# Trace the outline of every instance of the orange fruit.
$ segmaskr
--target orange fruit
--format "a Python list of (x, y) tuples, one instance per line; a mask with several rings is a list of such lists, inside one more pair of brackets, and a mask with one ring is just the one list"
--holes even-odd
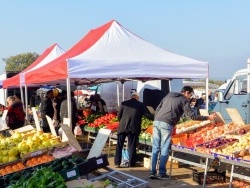
[(7, 173), (8, 172), (4, 169), (1, 169), (1, 175), (6, 175)]
[(25, 168), (24, 164), (22, 163), (18, 163), (17, 166), (21, 169)]
[(7, 173), (12, 173), (13, 171), (13, 169), (7, 169), (7, 171), (6, 169)]

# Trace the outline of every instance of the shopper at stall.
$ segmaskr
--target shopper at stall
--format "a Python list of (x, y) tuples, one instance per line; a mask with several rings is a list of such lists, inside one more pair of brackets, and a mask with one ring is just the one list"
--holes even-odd
[(58, 126), (59, 128), (60, 118), (60, 107), (62, 100), (61, 102), (62, 97), (61, 93), (57, 93), (59, 94), (54, 95), (56, 94), (53, 95), (52, 103), (54, 110), (53, 120), (53, 124), (56, 130), (56, 133), (58, 128), (59, 130)]
[(153, 116), (142, 102), (139, 101), (139, 95), (137, 92), (133, 92), (131, 96), (131, 99), (123, 102), (122, 101), (120, 109), (118, 113), (119, 127), (117, 133), (117, 140), (116, 151), (114, 160), (116, 167), (120, 167), (121, 162), (122, 158), (122, 152), (124, 145), (124, 143), (127, 136), (128, 139), (128, 144), (129, 162), (129, 166), (135, 166), (136, 160), (136, 146), (140, 132), (141, 132), (141, 120), (143, 115), (152, 120), (153, 120)]
[[(152, 153), (150, 173), (149, 177), (152, 178), (161, 178), (159, 179), (169, 178), (166, 172), (166, 164), (168, 160), (170, 147), (171, 143), (172, 133), (174, 127), (180, 119), (180, 118), (184, 113), (188, 117), (193, 120), (203, 120), (214, 119), (215, 115), (213, 114), (209, 116), (197, 116), (192, 109), (189, 101), (191, 97), (194, 93), (193, 89), (189, 86), (184, 86), (181, 91), (181, 93), (171, 92), (162, 99), (156, 110), (156, 113), (153, 125), (153, 134), (152, 149)], [(159, 173), (156, 177), (157, 172), (156, 167), (159, 158)]]
[(25, 113), (24, 111), (22, 102), (13, 96), (9, 96), (7, 99), (8, 108), (7, 117), (7, 124), (10, 129), (16, 129), (21, 127), (24, 126), (25, 120)]
[(15, 101), (18, 102), (22, 103), (23, 104), (21, 100), (21, 94), (19, 93), (17, 93), (13, 95)]
[(37, 93), (33, 92), (31, 97), (30, 98), (30, 108), (37, 106), (36, 105), (36, 94)]
[(108, 111), (107, 109), (106, 102), (101, 98), (100, 94), (95, 94), (94, 99), (94, 101), (92, 105), (95, 105), (96, 109), (96, 112), (105, 113), (109, 112)]
[(42, 124), (43, 132), (51, 132), (50, 129), (46, 116), (46, 115), (50, 117), (52, 119), (53, 119), (54, 113), (54, 109), (52, 104), (53, 90), (50, 90), (46, 92), (46, 96), (42, 99), (41, 103), (40, 112), (41, 112)]
[[(74, 97), (74, 93), (72, 90), (71, 95), (71, 118), (72, 128), (72, 132), (73, 132), (76, 125), (78, 119), (77, 114), (77, 110), (76, 101)], [(65, 99), (61, 102), (60, 113), (61, 122), (63, 122), (64, 117), (65, 118), (69, 118), (68, 115), (68, 105), (67, 98)]]

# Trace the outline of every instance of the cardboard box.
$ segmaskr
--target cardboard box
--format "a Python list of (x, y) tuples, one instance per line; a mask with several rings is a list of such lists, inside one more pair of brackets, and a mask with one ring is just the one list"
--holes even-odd
[[(147, 158), (148, 157), (144, 157), (144, 167), (148, 169), (150, 169), (151, 163), (151, 157)], [(175, 160), (173, 160), (172, 167), (174, 169), (179, 168), (179, 162)], [(171, 156), (169, 156), (169, 159), (166, 165), (166, 168), (170, 168)]]

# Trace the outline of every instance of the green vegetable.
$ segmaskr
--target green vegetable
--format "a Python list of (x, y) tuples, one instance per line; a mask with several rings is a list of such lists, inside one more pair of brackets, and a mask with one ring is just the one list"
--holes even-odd
[(7, 188), (35, 188), (33, 187), (40, 188), (66, 188), (66, 185), (64, 180), (60, 174), (56, 172), (53, 172), (51, 168), (43, 168), (35, 171), (29, 179), (25, 179), (23, 176), (13, 185), (11, 185)]
[(68, 160), (67, 162), (66, 160), (62, 162), (62, 164), (63, 166), (68, 165)]
[(78, 164), (84, 162), (84, 160), (80, 158), (75, 158), (75, 162)]
[(51, 169), (56, 172), (57, 172), (63, 169), (63, 166), (60, 164), (59, 164), (53, 168)]

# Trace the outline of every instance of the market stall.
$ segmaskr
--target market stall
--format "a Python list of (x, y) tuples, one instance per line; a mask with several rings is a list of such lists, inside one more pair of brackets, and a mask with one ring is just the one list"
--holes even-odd
[[(0, 187), (19, 187), (24, 185), (33, 187), (38, 183), (47, 187), (66, 187), (68, 182), (72, 185), (79, 185), (74, 180), (81, 180), (86, 179), (85, 183), (81, 182), (83, 188), (94, 182), (99, 182), (99, 186), (102, 185), (102, 187), (109, 185), (119, 185), (119, 187), (126, 185), (130, 185), (130, 187), (136, 187), (138, 184), (141, 187), (147, 187), (148, 182), (124, 173), (116, 171), (106, 167), (109, 165), (107, 155), (102, 154), (104, 144), (107, 142), (111, 130), (105, 129), (101, 129), (99, 130), (95, 141), (90, 151), (86, 150), (83, 150), (74, 136), (68, 125), (62, 125), (62, 128), (67, 138), (67, 142), (62, 142), (61, 138), (49, 133), (44, 133), (40, 130), (36, 130), (33, 126), (28, 125), (24, 127), (11, 131), (12, 136), (8, 137), (1, 136), (1, 142), (0, 144), (2, 155), (0, 159)], [(107, 171), (95, 176), (89, 174), (101, 168), (105, 168)]]
[[(243, 180), (250, 180), (249, 172), (250, 158), (249, 148), (250, 144), (249, 142), (250, 138), (250, 125), (245, 125), (236, 109), (227, 109), (232, 121), (231, 123), (225, 124), (220, 115), (218, 115), (215, 122), (205, 122), (207, 121), (200, 122), (189, 120), (181, 123), (176, 126), (176, 133), (172, 138), (172, 143), (170, 161), (170, 177), (172, 170), (172, 166), (175, 160), (176, 161), (203, 169), (202, 173), (193, 172), (193, 178), (196, 182), (202, 184), (204, 188), (207, 183), (213, 183), (214, 180), (211, 180), (211, 176), (217, 178), (216, 180), (225, 180), (226, 175), (226, 171), (228, 171), (230, 178), (229, 187), (232, 187), (234, 176)], [(152, 152), (143, 150), (151, 146), (151, 138), (149, 133), (143, 138), (141, 138), (140, 142), (144, 147), (139, 151), (150, 156)], [(242, 171), (234, 170), (240, 167), (244, 169), (240, 170)], [(215, 169), (215, 171), (210, 171), (207, 169)], [(217, 169), (221, 170), (220, 173)]]
[[(68, 93), (67, 98), (70, 99), (70, 84), (72, 83), (76, 85), (83, 84), (101, 83), (111, 81), (140, 80), (144, 82), (148, 80), (163, 79), (168, 80), (178, 78), (206, 78), (208, 83), (208, 62), (203, 62), (179, 55), (160, 48), (150, 43), (135, 35), (117, 22), (112, 20), (98, 28), (90, 31), (85, 37), (69, 50), (57, 58), (43, 66), (34, 70), (25, 73), (24, 77), (26, 84), (66, 84)], [(71, 111), (70, 108), (68, 110), (68, 116), (71, 117)], [(71, 106), (71, 100), (68, 100), (68, 107)], [(92, 126), (96, 126), (95, 122)]]

